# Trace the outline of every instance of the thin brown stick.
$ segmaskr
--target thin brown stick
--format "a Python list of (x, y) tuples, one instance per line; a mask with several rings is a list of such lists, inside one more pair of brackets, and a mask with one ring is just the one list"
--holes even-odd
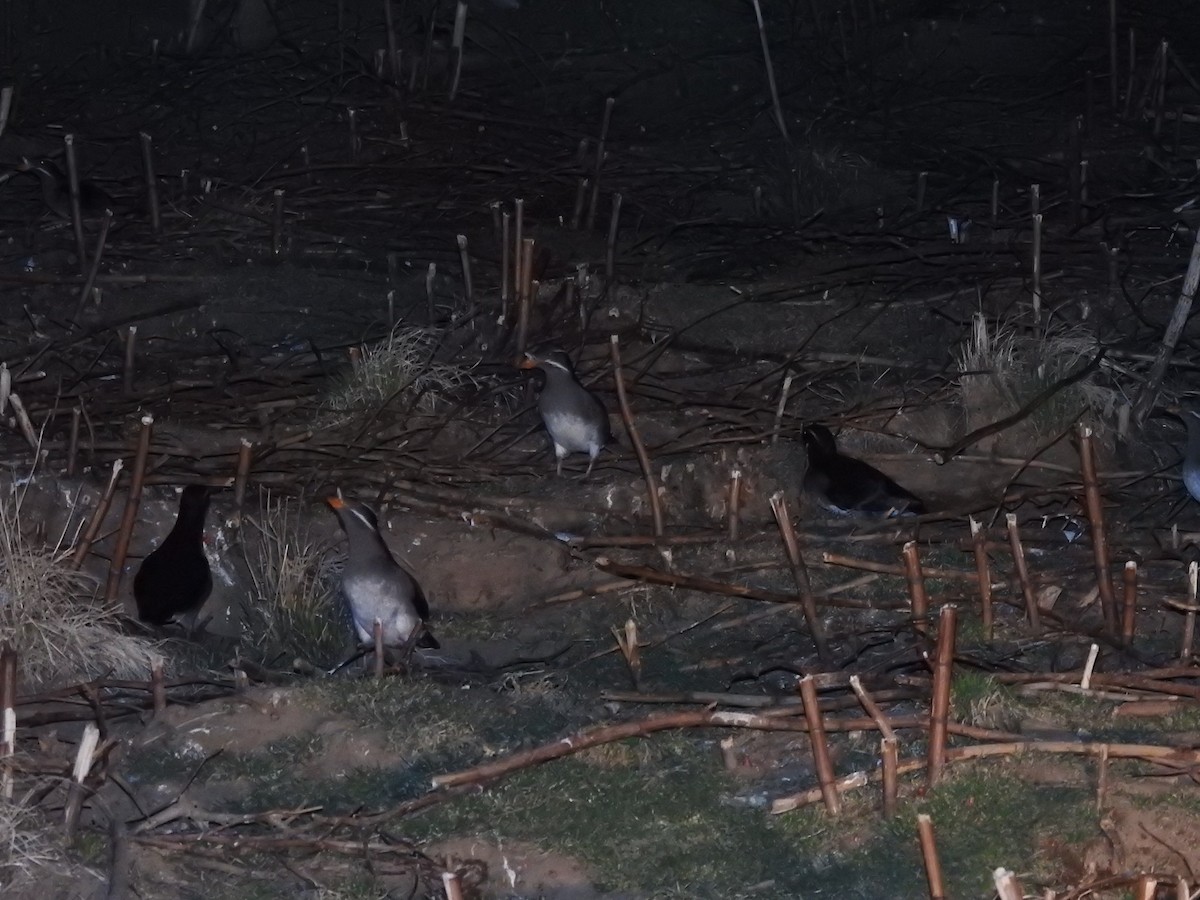
[(924, 869), (926, 875), (930, 900), (944, 900), (945, 896), (944, 878), (936, 846), (936, 840), (931, 817), (927, 814), (921, 813), (917, 817), (918, 834)]
[(1087, 426), (1080, 426), (1078, 431), (1081, 474), (1084, 490), (1086, 509), (1090, 525), (1094, 562), (1105, 628), (1109, 635), (1116, 635), (1118, 628), (1115, 596), (1109, 568), (1109, 555), (1102, 496), (1097, 478), (1091, 428)]
[[(595, 562), (596, 567), (604, 572), (648, 583), (660, 584), (722, 595), (739, 597), (783, 604), (794, 604), (800, 602), (797, 596), (744, 585), (734, 584), (706, 578), (617, 562), (604, 557), (598, 557)], [(827, 605), (858, 609), (908, 609), (909, 605), (886, 601), (858, 601), (845, 598), (828, 597), (822, 602)]]
[[(826, 564), (889, 575), (905, 576), (909, 573), (907, 566), (882, 563), (829, 552), (822, 552), (821, 561)], [(932, 578), (950, 580), (974, 580), (978, 578), (978, 572), (969, 570), (922, 567), (920, 571), (922, 578)]]
[(1197, 230), (1194, 240), (1183, 284), (1172, 317), (1167, 326), (1154, 362), (1133, 407), (1134, 420), (1140, 425), (1144, 424), (1157, 399), (1159, 391), (1179, 339), (1189, 318), (1191, 306), (1200, 281), (1200, 230)]
[(73, 554), (71, 564), (72, 570), (79, 570), (98, 534), (109, 509), (114, 495), (120, 472), (123, 466), (123, 461), (119, 458), (113, 461), (110, 477), (104, 492), (98, 501), (90, 521)]
[(435, 776), (432, 780), (433, 788), (445, 788), (459, 785), (489, 781), (532, 766), (586, 750), (591, 747), (666, 730), (702, 726), (763, 728), (767, 730), (796, 730), (792, 728), (781, 728), (778, 720), (748, 713), (701, 710), (671, 713), (630, 722), (588, 729), (530, 750), (518, 752), (508, 757), (466, 770)]
[(1040, 632), (1040, 613), (1035, 592), (1029, 574), (1021, 539), (1016, 515), (1008, 512), (1006, 519), (1013, 559), (1018, 581), (1020, 585), (1028, 619), (1031, 627), (1036, 632)]
[(811, 675), (807, 675), (801, 679), (799, 686), (814, 759), (814, 763), (825, 806), (828, 813), (835, 816), (840, 813), (841, 807), (839, 792), (835, 783), (836, 778), (829, 750), (822, 712), (818, 701), (816, 685)]
[(946, 741), (950, 704), (950, 696), (956, 636), (957, 611), (954, 605), (945, 605), (940, 611), (934, 670), (934, 681), (930, 717), (930, 734), (928, 746), (927, 782), (930, 789), (940, 781), (945, 764)]
[(619, 344), (619, 337), (613, 333), (610, 337), (610, 347), (614, 373), (614, 378), (621, 416), (639, 461), (646, 484), (648, 499), (652, 513), (654, 534), (656, 538), (664, 535), (663, 511), (656, 478), (654, 474), (651, 461), (638, 432), (633, 418), (624, 383)]
[(898, 741), (891, 724), (873, 699), (862, 685), (859, 676), (853, 674), (848, 681), (864, 710), (875, 722), (881, 733), (881, 762), (883, 774), (882, 782), (883, 794), (882, 802), (884, 818), (889, 818), (895, 814), (898, 792)]
[(144, 414), (141, 419), (141, 426), (123, 515), (110, 565), (104, 598), (108, 602), (116, 601), (125, 563), (132, 534), (137, 518), (148, 457), (154, 420), (152, 414)]
[(778, 491), (770, 499), (771, 506), (779, 528), (796, 588), (800, 598), (804, 617), (821, 662), (827, 664), (832, 662), (832, 656), (826, 638), (823, 624), (817, 610), (807, 568), (804, 562), (783, 493)]
[(73, 325), (82, 313), (88, 299), (91, 295), (96, 281), (106, 245), (107, 238), (113, 219), (112, 211), (106, 209), (102, 217), (96, 250), (81, 289), (71, 321)]

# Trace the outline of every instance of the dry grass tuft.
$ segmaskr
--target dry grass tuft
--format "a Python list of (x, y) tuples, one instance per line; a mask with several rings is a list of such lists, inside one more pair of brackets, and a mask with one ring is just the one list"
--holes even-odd
[(396, 402), (412, 410), (431, 411), (450, 394), (463, 387), (476, 384), (468, 368), (435, 360), (435, 355), (443, 334), (437, 329), (409, 327), (395, 329), (380, 343), (360, 347), (360, 358), (342, 384), (327, 397), (324, 405), (340, 422), (368, 411), (372, 412)]
[[(1042, 391), (1076, 372), (1094, 358), (1101, 346), (1093, 332), (1081, 327), (1052, 327), (1039, 334), (1023, 334), (1008, 325), (990, 326), (982, 312), (973, 316), (972, 334), (958, 353), (961, 389), (970, 427), (977, 427), (1017, 411)], [(1059, 392), (1033, 412), (1025, 424), (1038, 441), (1055, 436), (1084, 415), (1096, 430), (1101, 432), (1121, 401), (1121, 395), (1117, 388), (1102, 384), (1099, 372)]]
[(154, 641), (122, 632), (120, 607), (106, 605), (97, 595), (95, 581), (71, 569), (63, 549), (32, 544), (21, 532), (20, 520), (22, 493), (16, 488), (0, 501), (0, 643), (8, 643), (20, 652), (20, 674), (27, 685), (37, 686), (91, 679), (108, 673), (118, 678), (147, 678), (152, 663), (161, 656)]
[(60, 846), (61, 832), (54, 831), (41, 821), (38, 813), (0, 797), (0, 896), (10, 897), (57, 896), (91, 896), (91, 891), (80, 887), (88, 881), (99, 887), (100, 880), (96, 873), (75, 862), (71, 862)]
[(244, 607), (243, 638), (262, 659), (287, 654), (320, 665), (333, 661), (345, 650), (348, 633), (337, 592), (335, 557), (330, 543), (314, 538), (296, 503), (289, 499), (272, 498), (268, 493), (264, 500), (260, 517), (247, 519), (246, 540), (243, 547), (254, 590)]

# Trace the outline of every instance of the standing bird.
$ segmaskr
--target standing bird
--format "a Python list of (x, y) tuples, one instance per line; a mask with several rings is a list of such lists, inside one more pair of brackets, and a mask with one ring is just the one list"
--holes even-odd
[(840, 453), (833, 435), (825, 425), (813, 424), (804, 429), (803, 436), (808, 456), (808, 466), (804, 479), (805, 489), (815, 494), (826, 508), (837, 514), (863, 513), (888, 516), (905, 515), (919, 515), (927, 512), (923, 502), (886, 475), (867, 463)]
[(181, 492), (177, 517), (174, 526), (158, 547), (145, 557), (134, 579), (133, 588), (139, 620), (159, 627), (180, 616), (192, 619), (189, 631), (194, 629), (197, 615), (210, 594), (213, 584), (209, 563), (203, 548), (203, 535), (210, 490), (204, 485), (188, 485)]
[[(27, 158), (23, 158), (17, 170), (36, 175), (40, 180), (45, 204), (57, 217), (70, 221), (72, 217), (69, 177), (56, 165), (48, 160), (32, 162)], [(78, 186), (81, 215), (85, 218), (97, 218), (103, 215), (106, 209), (114, 209), (115, 202), (109, 194), (93, 182), (81, 179)]]
[(1184, 449), (1182, 464), (1182, 478), (1188, 494), (1195, 500), (1200, 501), (1200, 412), (1193, 410), (1181, 410), (1177, 413), (1184, 422), (1187, 428), (1187, 442)]
[(406, 647), (417, 631), (421, 632), (416, 647), (436, 649), (441, 645), (423, 625), (429, 614), (428, 603), (419, 585), (412, 575), (396, 561), (380, 533), (378, 520), (374, 512), (364, 504), (334, 496), (326, 499), (327, 504), (334, 510), (347, 537), (349, 552), (343, 572), (341, 590), (350, 610), (356, 632), (362, 644), (374, 643), (374, 621), (382, 621), (384, 645)]
[(564, 351), (555, 348), (541, 356), (527, 352), (521, 364), (522, 369), (539, 369), (545, 374), (545, 383), (538, 399), (538, 410), (553, 444), (557, 461), (557, 475), (562, 476), (563, 459), (571, 452), (588, 452), (589, 463), (583, 477), (589, 475), (602, 448), (613, 440), (607, 412), (601, 401), (579, 382), (569, 357)]

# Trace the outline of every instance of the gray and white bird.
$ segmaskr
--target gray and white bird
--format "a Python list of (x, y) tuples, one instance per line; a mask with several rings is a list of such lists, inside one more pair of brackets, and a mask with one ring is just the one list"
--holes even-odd
[(573, 452), (586, 452), (589, 456), (589, 463), (583, 477), (589, 475), (601, 450), (613, 440), (607, 411), (599, 399), (579, 382), (569, 356), (563, 350), (555, 349), (540, 355), (527, 352), (521, 364), (522, 369), (539, 369), (545, 374), (545, 383), (538, 399), (538, 410), (554, 447), (557, 464), (556, 472), (561, 477), (564, 457)]
[(343, 570), (341, 590), (351, 614), (360, 643), (368, 644), (374, 642), (374, 622), (379, 619), (383, 627), (383, 641), (386, 646), (399, 647), (408, 646), (416, 630), (421, 632), (415, 647), (435, 649), (441, 646), (423, 624), (429, 615), (428, 603), (417, 580), (396, 561), (380, 532), (378, 520), (374, 512), (364, 504), (332, 496), (325, 501), (336, 512), (348, 542), (348, 557)]

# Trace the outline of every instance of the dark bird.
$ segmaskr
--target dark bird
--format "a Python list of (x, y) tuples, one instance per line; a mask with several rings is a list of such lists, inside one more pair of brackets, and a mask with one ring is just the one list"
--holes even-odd
[(1182, 464), (1182, 478), (1188, 494), (1195, 500), (1200, 501), (1200, 413), (1194, 410), (1180, 410), (1176, 413), (1184, 422), (1187, 428), (1187, 440), (1184, 450)]
[(203, 535), (210, 490), (202, 485), (188, 485), (181, 493), (177, 518), (172, 529), (155, 550), (145, 557), (134, 579), (133, 587), (139, 619), (148, 624), (161, 626), (178, 617), (189, 617), (193, 628), (198, 613), (211, 592), (213, 584), (209, 564), (203, 548)]
[[(71, 220), (72, 216), (69, 177), (50, 160), (31, 161), (27, 158), (23, 158), (17, 170), (37, 176), (41, 183), (45, 205), (59, 218)], [(93, 182), (80, 179), (79, 184), (80, 213), (85, 218), (97, 218), (103, 215), (106, 209), (114, 209), (115, 201), (109, 194)]]
[(613, 440), (607, 412), (601, 401), (579, 382), (569, 357), (564, 351), (555, 349), (541, 355), (527, 353), (521, 364), (522, 369), (539, 369), (545, 374), (545, 383), (538, 399), (538, 410), (553, 444), (557, 461), (557, 474), (561, 477), (564, 457), (573, 452), (586, 452), (589, 456), (589, 463), (583, 477), (590, 474), (601, 449)]
[(815, 495), (826, 508), (837, 514), (863, 513), (887, 516), (924, 514), (927, 510), (922, 501), (886, 475), (864, 461), (839, 453), (834, 436), (825, 425), (813, 424), (804, 429), (803, 436), (808, 456), (808, 466), (804, 479), (805, 489)]
[(423, 625), (429, 614), (428, 604), (420, 586), (412, 575), (396, 561), (381, 534), (376, 514), (363, 503), (350, 501), (334, 496), (325, 501), (336, 513), (347, 538), (349, 551), (342, 578), (341, 591), (350, 611), (360, 643), (374, 643), (374, 621), (381, 620), (383, 627), (383, 639), (385, 646), (407, 646), (417, 630), (421, 631), (416, 647), (436, 649), (441, 645)]

